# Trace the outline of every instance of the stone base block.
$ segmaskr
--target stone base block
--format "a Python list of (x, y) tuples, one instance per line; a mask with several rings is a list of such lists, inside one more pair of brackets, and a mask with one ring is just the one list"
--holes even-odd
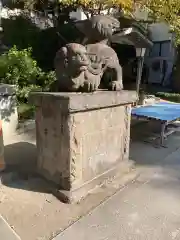
[(53, 194), (64, 203), (76, 203), (82, 199), (82, 198), (87, 196), (87, 194), (92, 192), (96, 187), (99, 187), (106, 183), (107, 181), (111, 181), (113, 184), (113, 181), (127, 173), (129, 173), (132, 169), (134, 165), (133, 166), (133, 161), (124, 161), (119, 164), (119, 165), (112, 168), (100, 175), (80, 186), (79, 188), (75, 189), (66, 190), (62, 189), (57, 189), (53, 190)]
[(57, 185), (59, 190), (57, 192), (62, 198), (68, 202), (78, 201), (85, 196), (96, 187), (116, 174), (127, 170), (130, 166), (129, 157), (129, 146), (131, 107), (132, 102), (136, 101), (137, 97), (135, 92), (131, 91), (111, 92), (102, 91), (93, 93), (33, 93), (31, 97), (36, 106), (36, 122), (37, 140), (38, 160), (37, 164), (38, 172), (47, 179), (53, 182)]

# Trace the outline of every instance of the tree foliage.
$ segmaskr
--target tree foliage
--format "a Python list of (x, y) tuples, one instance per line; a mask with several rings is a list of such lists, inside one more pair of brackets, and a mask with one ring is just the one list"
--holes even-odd
[(140, 0), (139, 2), (141, 7), (142, 5), (148, 11), (149, 15), (150, 18), (154, 21), (163, 21), (169, 24), (171, 31), (175, 33), (176, 38), (178, 45), (180, 42), (180, 1), (178, 0)]
[(112, 7), (123, 11), (124, 13), (133, 17), (133, 10), (137, 7), (142, 8), (148, 12), (150, 19), (151, 20), (155, 22), (159, 21), (163, 21), (168, 23), (172, 32), (175, 32), (176, 36), (177, 43), (180, 43), (180, 0), (59, 0), (59, 1), (62, 5), (63, 6), (68, 6), (81, 7), (84, 11), (85, 13), (89, 13), (95, 14), (100, 13), (101, 10), (111, 9)]
[(81, 8), (87, 16), (90, 16), (96, 14), (100, 14), (102, 11), (107, 10), (107, 12), (112, 8), (114, 8), (120, 10), (128, 11), (132, 11), (133, 5), (133, 0), (59, 0), (59, 2), (63, 8), (65, 6), (72, 6), (75, 8)]
[(107, 10), (108, 14), (112, 8), (116, 9), (121, 11), (132, 12), (133, 5), (134, 1), (132, 0), (10, 0), (7, 2), (5, 2), (6, 5), (12, 1), (13, 1), (13, 4), (11, 4), (11, 9), (13, 5), (15, 7), (20, 7), (29, 10), (34, 10), (38, 11), (43, 12), (47, 15), (47, 13), (52, 15), (57, 18), (60, 16), (60, 17), (59, 21), (63, 22), (67, 20), (69, 20), (67, 16), (69, 16), (69, 13), (76, 10), (77, 8), (81, 8), (82, 12), (83, 10), (85, 14), (88, 18), (89, 17), (93, 15), (102, 13), (103, 10)]
[(176, 37), (178, 42), (180, 42), (180, 0), (12, 0), (17, 4), (18, 2), (22, 6), (27, 9), (33, 9), (46, 13), (44, 14), (50, 13), (53, 15), (54, 19), (57, 24), (62, 23), (69, 20), (69, 13), (79, 8), (83, 10), (87, 17), (90, 17), (91, 15), (98, 14), (102, 12), (102, 10), (107, 10), (107, 13), (113, 8), (132, 16), (133, 18), (133, 11), (138, 4), (140, 8), (146, 9), (147, 10), (152, 21), (163, 21), (167, 22), (170, 26), (171, 30), (176, 33)]
[(37, 62), (33, 59), (31, 54), (32, 50), (33, 49), (28, 49), (18, 50), (15, 45), (13, 48), (12, 48), (7, 52), (1, 55), (0, 56), (0, 82), (8, 84), (15, 85), (16, 89), (16, 93), (17, 97), (20, 102), (26, 102), (28, 98), (30, 91), (40, 90), (41, 91), (48, 91), (50, 87), (50, 86), (55, 80), (56, 79), (55, 74), (53, 71), (47, 72), (43, 72), (41, 68), (37, 65)]

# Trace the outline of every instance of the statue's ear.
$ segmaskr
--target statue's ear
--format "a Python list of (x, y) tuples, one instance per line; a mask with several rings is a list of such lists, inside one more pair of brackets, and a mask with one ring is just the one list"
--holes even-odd
[(62, 47), (61, 49), (62, 57), (63, 57), (67, 58), (68, 52), (67, 47)]
[(62, 53), (64, 65), (66, 68), (68, 64), (68, 51), (67, 47), (62, 47)]
[(60, 48), (56, 54), (56, 55), (55, 59), (58, 60), (62, 60), (67, 57), (67, 48), (65, 47), (61, 47), (63, 48)]
[(66, 57), (64, 60), (64, 66), (67, 67), (68, 63), (68, 59)]
[(61, 47), (63, 48), (59, 48), (61, 49), (57, 52), (54, 63), (56, 69), (57, 65), (59, 68), (59, 63), (60, 65), (64, 63), (65, 68), (67, 65), (68, 64), (64, 61), (66, 61), (68, 52), (66, 47)]

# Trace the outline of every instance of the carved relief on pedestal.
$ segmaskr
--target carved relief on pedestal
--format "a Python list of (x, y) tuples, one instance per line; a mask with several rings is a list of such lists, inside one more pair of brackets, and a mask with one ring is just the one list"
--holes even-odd
[(124, 138), (124, 142), (123, 140), (124, 146), (124, 152), (123, 154), (126, 159), (127, 156), (125, 155), (129, 154), (129, 138), (130, 138), (129, 134), (130, 134), (129, 130), (130, 124), (131, 111), (131, 107), (132, 106), (128, 105), (124, 107), (124, 136), (123, 134)]
[(70, 129), (70, 142), (71, 140), (70, 147), (70, 181), (71, 183), (75, 183), (76, 181), (80, 181), (82, 178), (82, 153), (81, 134), (81, 127), (79, 122), (77, 120), (76, 122), (75, 116), (71, 116), (69, 122), (70, 120), (70, 125), (69, 123)]

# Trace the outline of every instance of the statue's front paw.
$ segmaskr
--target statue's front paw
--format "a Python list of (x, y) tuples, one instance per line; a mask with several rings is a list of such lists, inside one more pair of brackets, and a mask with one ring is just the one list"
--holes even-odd
[(85, 83), (84, 81), (84, 86), (83, 87), (84, 91), (88, 92), (92, 92), (97, 91), (99, 86), (98, 82), (94, 81), (88, 82), (87, 80)]
[(119, 91), (123, 89), (123, 86), (121, 81), (112, 81), (111, 85), (110, 86), (111, 90), (114, 91)]

